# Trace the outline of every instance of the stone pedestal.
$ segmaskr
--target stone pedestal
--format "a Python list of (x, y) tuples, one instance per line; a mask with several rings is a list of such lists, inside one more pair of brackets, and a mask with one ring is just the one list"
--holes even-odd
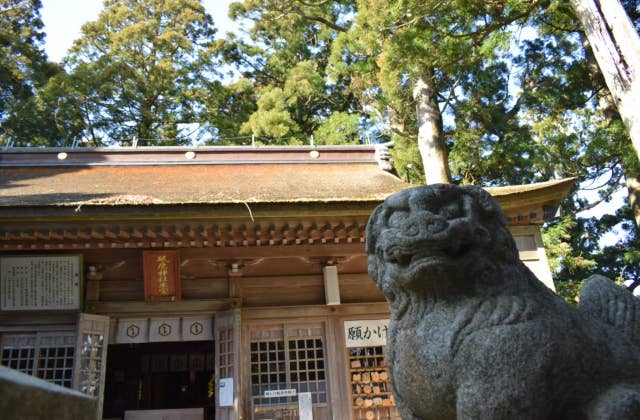
[(54, 419), (63, 420), (96, 420), (97, 406), (97, 399), (88, 396), (79, 392), (56, 385), (5, 367), (0, 365), (0, 412), (3, 420), (46, 420)]

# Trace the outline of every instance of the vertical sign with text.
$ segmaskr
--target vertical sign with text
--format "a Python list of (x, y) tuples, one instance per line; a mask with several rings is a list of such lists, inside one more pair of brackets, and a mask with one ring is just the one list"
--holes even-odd
[(181, 296), (181, 287), (179, 271), (180, 260), (178, 251), (144, 251), (143, 256), (144, 282), (145, 290), (145, 300), (150, 301), (171, 301), (180, 300)]

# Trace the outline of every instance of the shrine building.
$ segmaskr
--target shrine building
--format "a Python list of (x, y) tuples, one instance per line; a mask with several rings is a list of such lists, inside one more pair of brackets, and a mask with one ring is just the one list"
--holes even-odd
[[(399, 419), (386, 370), (385, 349), (389, 307), (367, 272), (364, 231), (371, 211), (392, 193), (412, 187), (392, 173), (383, 145), (354, 146), (248, 147), (36, 148), (9, 148), (0, 150), (0, 342), (1, 364), (99, 398), (99, 419), (298, 419)], [(573, 185), (573, 178), (523, 186), (487, 188), (504, 209), (523, 261), (548, 287), (554, 287), (540, 237), (540, 224), (553, 218), (560, 202)]]

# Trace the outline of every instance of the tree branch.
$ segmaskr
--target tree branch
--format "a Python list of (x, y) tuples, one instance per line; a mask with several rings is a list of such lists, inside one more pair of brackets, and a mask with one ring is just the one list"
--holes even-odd
[(296, 6), (292, 6), (292, 10), (297, 14), (302, 17), (308, 20), (315, 21), (323, 24), (334, 30), (341, 32), (347, 32), (348, 28), (342, 26), (332, 22), (320, 16), (310, 15), (305, 14), (300, 8)]

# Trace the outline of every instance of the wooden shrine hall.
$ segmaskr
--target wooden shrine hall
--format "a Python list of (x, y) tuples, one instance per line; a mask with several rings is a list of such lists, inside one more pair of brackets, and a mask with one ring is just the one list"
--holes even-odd
[[(100, 398), (100, 419), (297, 419), (398, 419), (386, 369), (385, 349), (389, 307), (366, 272), (365, 227), (372, 209), (392, 193), (411, 187), (392, 173), (383, 144), (362, 146), (83, 148), (1, 149), (0, 154), (0, 343), (3, 365)], [(536, 184), (488, 189), (504, 208), (523, 260), (545, 284), (553, 288), (538, 226), (554, 217), (557, 207), (574, 183), (572, 178)]]

